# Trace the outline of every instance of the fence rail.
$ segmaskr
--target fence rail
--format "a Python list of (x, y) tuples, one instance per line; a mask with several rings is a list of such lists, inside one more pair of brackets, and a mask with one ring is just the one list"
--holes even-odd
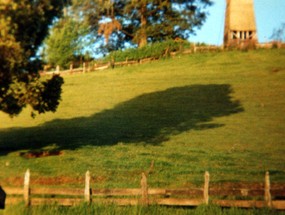
[[(94, 64), (92, 62), (92, 67), (88, 62), (84, 62), (81, 67), (77, 68), (73, 68), (73, 64), (70, 65), (70, 69), (64, 70), (60, 70), (59, 66), (57, 66), (55, 70), (51, 71), (47, 71), (45, 70), (40, 72), (41, 75), (48, 75), (59, 74), (59, 73), (63, 75), (67, 74), (82, 73), (93, 71), (99, 71), (104, 70), (110, 68), (133, 65), (134, 64), (141, 64), (149, 62), (158, 60), (160, 58), (158, 57), (146, 57), (148, 58), (143, 58), (136, 60), (128, 60), (128, 58), (125, 59), (125, 61), (119, 61), (113, 62), (111, 61), (106, 63)], [(218, 52), (226, 50), (223, 46), (209, 45), (205, 45), (207, 46), (194, 46), (191, 48), (186, 49), (181, 52), (170, 52), (169, 55), (173, 57), (179, 54), (187, 55), (192, 54), (199, 53), (203, 53)], [(265, 43), (261, 43), (257, 44), (256, 48), (261, 48), (261, 49), (265, 48), (267, 49), (272, 48), (275, 46), (278, 48), (285, 48), (285, 43), (282, 43), (277, 41), (273, 42)], [(46, 67), (49, 68), (49, 66)]]
[(269, 173), (266, 171), (264, 183), (252, 183), (248, 184), (244, 183), (236, 183), (210, 184), (210, 175), (207, 171), (204, 176), (204, 186), (200, 188), (185, 188), (175, 189), (153, 188), (148, 187), (147, 179), (148, 173), (142, 173), (141, 184), (141, 188), (113, 189), (92, 189), (90, 185), (90, 172), (87, 170), (85, 177), (85, 188), (57, 188), (39, 187), (33, 188), (30, 184), (30, 171), (27, 169), (24, 180), (24, 185), (22, 188), (18, 187), (2, 187), (7, 195), (6, 204), (13, 204), (24, 201), (26, 206), (44, 204), (54, 204), (66, 206), (76, 205), (84, 202), (89, 203), (101, 203), (123, 205), (136, 205), (140, 204), (147, 205), (152, 205), (150, 204), (173, 206), (197, 206), (201, 204), (209, 204), (209, 202), (223, 207), (260, 208), (267, 207), (281, 210), (285, 210), (285, 184), (270, 184), (270, 180)]
[[(73, 68), (73, 64), (71, 64), (69, 69), (65, 70), (60, 70), (59, 66), (57, 66), (55, 70), (51, 71), (43, 71), (39, 74), (44, 75), (48, 75), (59, 74), (59, 73), (63, 75), (67, 74), (82, 73), (93, 71), (99, 71), (104, 70), (110, 68), (125, 66), (127, 66), (135, 64), (142, 64), (158, 60), (160, 58), (156, 57), (146, 57), (148, 58), (144, 58), (136, 60), (128, 60), (128, 58), (125, 59), (125, 61), (119, 61), (113, 62), (111, 61), (106, 63), (96, 64), (91, 64), (83, 62), (82, 67), (77, 68)], [(187, 49), (182, 52), (173, 52), (169, 53), (172, 57), (177, 55), (178, 53), (183, 54), (203, 53), (204, 52), (213, 52), (222, 51), (224, 47), (210, 45), (212, 46), (194, 46), (193, 48)]]

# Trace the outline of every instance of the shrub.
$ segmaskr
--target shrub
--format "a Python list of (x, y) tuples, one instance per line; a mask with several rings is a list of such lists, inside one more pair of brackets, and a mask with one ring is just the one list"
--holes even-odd
[(110, 53), (104, 60), (106, 62), (113, 60), (117, 62), (128, 60), (133, 60), (138, 61), (142, 59), (149, 58), (153, 58), (157, 59), (169, 56), (171, 52), (181, 52), (186, 49), (191, 47), (191, 43), (187, 41), (182, 40), (178, 41), (174, 40), (168, 40), (166, 41), (149, 44), (141, 48), (131, 48), (124, 50), (115, 51)]

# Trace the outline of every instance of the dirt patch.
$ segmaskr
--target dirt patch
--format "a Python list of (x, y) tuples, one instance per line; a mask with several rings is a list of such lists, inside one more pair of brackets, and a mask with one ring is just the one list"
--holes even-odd
[[(36, 186), (41, 185), (48, 186), (48, 185), (53, 186), (57, 186), (66, 185), (64, 186), (71, 185), (80, 185), (80, 186), (84, 185), (85, 181), (85, 177), (73, 177), (63, 176), (59, 176), (57, 177), (31, 177), (31, 186)], [(10, 186), (23, 186), (24, 181), (24, 177), (10, 177), (1, 180), (1, 184), (3, 185)], [(104, 183), (107, 179), (107, 177), (102, 176), (98, 176), (96, 177), (91, 177), (91, 183)]]
[[(57, 177), (31, 177), (31, 182), (30, 180), (31, 185), (55, 185), (53, 186), (59, 185), (82, 184), (84, 184), (84, 177), (70, 177), (61, 176)], [(1, 180), (1, 183), (4, 185), (15, 186), (23, 186), (24, 181), (24, 177), (11, 177)]]
[(10, 178), (1, 179), (1, 185), (3, 186), (7, 185), (5, 186), (23, 186), (24, 182), (24, 177), (8, 177)]
[(33, 158), (37, 158), (51, 156), (58, 156), (63, 154), (63, 152), (61, 151), (31, 151), (27, 152), (20, 152), (19, 154), (20, 156), (28, 159)]
[(284, 67), (274, 67), (270, 69), (270, 73), (274, 73), (272, 74), (276, 73), (283, 72), (285, 69)]
[(72, 184), (84, 184), (85, 177), (77, 177), (71, 178), (73, 177), (60, 176), (62, 177), (44, 177), (32, 178), (31, 180), (31, 184), (38, 185), (60, 185), (65, 184), (63, 185)]

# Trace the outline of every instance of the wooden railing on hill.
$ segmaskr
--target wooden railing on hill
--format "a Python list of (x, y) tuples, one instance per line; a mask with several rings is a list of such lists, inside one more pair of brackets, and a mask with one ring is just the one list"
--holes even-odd
[[(57, 66), (55, 70), (51, 71), (43, 71), (39, 73), (42, 75), (47, 75), (60, 74), (64, 75), (66, 74), (83, 73), (93, 71), (99, 71), (104, 70), (108, 68), (111, 68), (125, 66), (136, 64), (141, 64), (149, 62), (158, 60), (160, 58), (149, 57), (148, 58), (144, 58), (137, 60), (128, 60), (128, 58), (127, 57), (125, 61), (107, 62), (108, 63), (95, 64), (91, 66), (86, 63), (82, 63), (82, 67), (78, 68), (73, 68), (72, 64), (70, 65), (70, 69), (64, 70), (60, 70), (59, 66)], [(206, 52), (215, 52), (223, 50), (223, 48), (219, 46), (194, 46), (193, 48), (184, 50), (183, 52), (172, 52), (171, 51), (170, 56), (176, 56), (178, 53), (183, 54), (203, 53)]]
[(120, 205), (149, 205), (153, 204), (157, 205), (178, 206), (197, 206), (201, 204), (215, 204), (224, 207), (259, 208), (267, 207), (281, 210), (285, 210), (285, 184), (270, 184), (269, 173), (266, 173), (264, 183), (234, 183), (210, 184), (210, 176), (207, 171), (204, 176), (204, 186), (200, 188), (167, 189), (163, 188), (149, 188), (147, 181), (147, 177), (148, 173), (142, 173), (141, 184), (140, 188), (120, 189), (93, 189), (90, 185), (90, 174), (87, 170), (85, 177), (85, 188), (80, 189), (76, 188), (51, 188), (45, 187), (33, 188), (30, 184), (30, 172), (28, 169), (25, 175), (23, 188), (13, 187), (2, 187), (7, 194), (6, 204), (13, 204), (24, 201), (26, 206), (44, 204), (54, 204), (66, 206), (76, 205), (84, 202), (89, 203), (110, 203)]
[[(77, 68), (73, 68), (72, 64), (70, 65), (70, 69), (64, 70), (60, 70), (58, 65), (55, 70), (50, 71), (46, 71), (46, 70), (40, 72), (40, 75), (47, 75), (60, 74), (64, 75), (66, 74), (83, 73), (93, 71), (91, 72), (104, 70), (110, 68), (125, 66), (136, 64), (141, 64), (157, 60), (160, 58), (151, 57), (147, 57), (149, 58), (144, 58), (136, 60), (130, 60), (127, 58), (123, 61), (118, 61), (96, 64), (92, 64), (92, 66), (88, 65), (88, 63), (84, 62), (81, 67)], [(195, 45), (191, 48), (186, 49), (181, 52), (171, 52), (168, 54), (172, 57), (173, 57), (179, 54), (188, 55), (186, 54), (203, 53), (218, 52), (226, 50), (223, 46), (210, 45), (200, 46), (195, 46)], [(262, 43), (257, 44), (256, 48), (267, 49), (272, 48), (276, 45), (276, 48), (285, 48), (285, 43), (278, 42), (274, 41), (276, 42)], [(161, 56), (164, 57), (165, 55)]]

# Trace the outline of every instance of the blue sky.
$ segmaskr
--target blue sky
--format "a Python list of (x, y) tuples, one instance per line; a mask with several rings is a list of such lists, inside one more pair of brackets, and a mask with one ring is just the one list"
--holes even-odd
[[(270, 37), (276, 28), (280, 28), (282, 23), (285, 23), (285, 0), (254, 0), (254, 5), (255, 13), (258, 35), (258, 39), (260, 43), (271, 41)], [(189, 41), (196, 42), (204, 42), (210, 44), (216, 45), (220, 45), (223, 43), (224, 21), (226, 3), (226, 0), (213, 0), (214, 3), (215, 4), (208, 8), (209, 14), (207, 19), (205, 23), (201, 28), (201, 29), (196, 31), (196, 36), (192, 36)]]

